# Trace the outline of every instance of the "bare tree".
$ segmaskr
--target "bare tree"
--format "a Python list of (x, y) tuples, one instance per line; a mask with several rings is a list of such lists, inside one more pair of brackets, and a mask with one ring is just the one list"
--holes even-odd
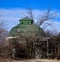
[(40, 17), (38, 22), (40, 27), (45, 21), (49, 21), (50, 19), (54, 19), (56, 17), (56, 13), (54, 12), (55, 13), (51, 13), (50, 8), (44, 13), (46, 14), (44, 14)]
[[(44, 22), (49, 21), (55, 19), (57, 15), (57, 12), (54, 12), (50, 10), (50, 8), (44, 13), (43, 14), (43, 15), (39, 17), (39, 20), (37, 22), (38, 26), (41, 26)], [(30, 19), (31, 17), (32, 21), (34, 19), (33, 12), (31, 8), (30, 9), (29, 7), (27, 12)], [(52, 26), (52, 23), (49, 23), (47, 22), (47, 26), (43, 28), (44, 30), (49, 26), (55, 30), (56, 31), (56, 28)], [(55, 33), (56, 33), (57, 32), (55, 32)]]
[(28, 13), (29, 19), (30, 17), (33, 21), (33, 12), (31, 8), (28, 8), (27, 15)]
[(5, 38), (8, 36), (8, 32), (5, 25), (4, 26), (4, 22), (0, 21), (0, 57), (3, 56), (3, 57), (6, 56), (7, 52), (6, 54), (7, 50), (7, 47), (5, 42)]
[(6, 45), (5, 42), (6, 37), (8, 36), (8, 32), (6, 28), (5, 27), (4, 22), (1, 22), (0, 25), (0, 46), (3, 47)]
[(5, 27), (4, 22), (0, 22), (0, 46), (2, 42), (3, 45), (3, 41), (4, 42), (6, 37), (8, 33), (8, 32)]

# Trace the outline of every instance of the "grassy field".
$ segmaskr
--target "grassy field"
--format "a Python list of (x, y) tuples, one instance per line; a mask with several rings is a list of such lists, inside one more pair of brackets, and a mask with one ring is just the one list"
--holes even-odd
[(16, 60), (4, 59), (0, 59), (0, 62), (60, 62), (60, 60), (55, 60), (57, 59), (52, 60), (46, 59), (37, 59), (25, 60)]

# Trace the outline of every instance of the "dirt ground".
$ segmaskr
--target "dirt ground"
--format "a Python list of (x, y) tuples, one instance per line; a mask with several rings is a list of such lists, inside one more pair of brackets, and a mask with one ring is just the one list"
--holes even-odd
[(55, 60), (57, 59), (52, 60), (46, 59), (37, 59), (25, 60), (17, 60), (5, 59), (1, 59), (0, 57), (0, 62), (60, 62), (60, 60)]

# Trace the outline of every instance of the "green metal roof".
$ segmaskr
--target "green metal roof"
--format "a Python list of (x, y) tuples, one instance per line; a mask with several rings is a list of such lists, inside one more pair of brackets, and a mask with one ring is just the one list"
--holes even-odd
[(20, 20), (19, 21), (27, 20), (26, 21), (28, 20), (29, 21), (33, 20), (32, 19), (28, 17), (25, 17)]
[[(39, 26), (35, 24), (27, 25), (21, 25), (19, 22), (19, 24), (11, 29), (9, 33), (9, 36), (18, 36), (22, 35), (29, 36), (33, 36), (37, 34), (41, 35), (42, 36), (46, 35), (45, 34), (41, 27), (39, 27)], [(23, 20), (30, 20), (32, 19), (25, 17), (27, 18), (20, 19)]]
[(19, 22), (24, 21), (31, 21), (33, 23), (34, 22), (33, 19), (30, 18), (26, 16), (27, 17), (25, 17), (18, 21), (21, 21)]
[(10, 36), (18, 36), (22, 35), (31, 36), (37, 34), (39, 34), (43, 36), (45, 35), (44, 31), (39, 27), (35, 24), (29, 25), (22, 25), (18, 24), (17, 26), (13, 27), (9, 33)]

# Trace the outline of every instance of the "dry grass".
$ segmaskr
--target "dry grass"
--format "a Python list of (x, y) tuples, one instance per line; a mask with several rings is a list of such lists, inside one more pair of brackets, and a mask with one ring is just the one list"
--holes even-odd
[(52, 60), (44, 59), (38, 59), (26, 60), (16, 60), (4, 59), (0, 59), (0, 62), (60, 62), (60, 60), (55, 60), (57, 59)]

